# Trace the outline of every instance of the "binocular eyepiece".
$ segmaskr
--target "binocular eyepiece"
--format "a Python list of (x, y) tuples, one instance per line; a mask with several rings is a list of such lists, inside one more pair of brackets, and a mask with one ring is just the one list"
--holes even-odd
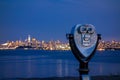
[[(81, 25), (82, 24), (79, 24), (75, 25), (72, 29), (70, 35), (69, 33), (69, 37), (67, 34), (67, 37), (71, 40), (69, 40), (71, 48), (72, 49), (74, 49), (72, 47), (80, 53), (78, 54), (82, 56), (79, 56), (82, 58), (84, 58), (82, 57), (87, 58), (92, 55), (92, 54), (95, 50), (97, 46), (98, 42), (98, 38), (99, 40), (97, 33), (96, 35), (95, 27), (93, 25), (89, 24)], [(71, 51), (73, 51), (74, 54), (74, 50)], [(74, 46), (73, 45), (74, 43)]]

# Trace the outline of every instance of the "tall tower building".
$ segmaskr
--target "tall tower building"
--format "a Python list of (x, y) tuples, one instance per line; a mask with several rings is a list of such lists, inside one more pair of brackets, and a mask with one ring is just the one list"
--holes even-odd
[(31, 42), (31, 38), (29, 34), (28, 36), (28, 42), (30, 43)]

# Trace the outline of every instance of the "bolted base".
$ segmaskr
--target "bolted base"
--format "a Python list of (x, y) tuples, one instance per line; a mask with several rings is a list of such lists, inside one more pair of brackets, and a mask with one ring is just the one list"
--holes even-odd
[(80, 75), (80, 80), (90, 80), (90, 76), (88, 75)]

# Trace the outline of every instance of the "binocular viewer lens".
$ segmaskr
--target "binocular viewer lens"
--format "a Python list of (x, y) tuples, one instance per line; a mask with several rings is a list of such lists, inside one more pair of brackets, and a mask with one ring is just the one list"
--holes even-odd
[(76, 47), (84, 57), (89, 57), (96, 47), (97, 41), (97, 37), (98, 39), (94, 26), (90, 24), (86, 24), (82, 25), (80, 24), (78, 24), (74, 26), (71, 31), (71, 34), (73, 34), (73, 40), (75, 43)]
[(83, 25), (85, 26), (81, 26), (79, 30), (81, 30), (78, 32), (82, 33), (86, 33), (93, 34), (94, 32), (94, 27), (91, 25), (87, 26), (89, 25)]

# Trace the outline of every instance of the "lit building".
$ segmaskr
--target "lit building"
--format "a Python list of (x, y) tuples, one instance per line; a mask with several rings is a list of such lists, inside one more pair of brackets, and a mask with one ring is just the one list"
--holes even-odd
[(31, 38), (29, 34), (28, 36), (28, 43), (32, 42), (31, 41)]

